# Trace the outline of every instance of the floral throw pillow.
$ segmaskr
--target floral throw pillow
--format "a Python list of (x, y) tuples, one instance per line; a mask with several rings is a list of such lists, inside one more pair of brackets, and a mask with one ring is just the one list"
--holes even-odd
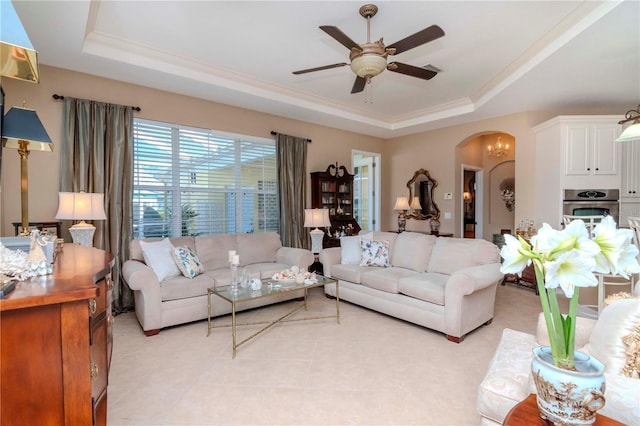
[(360, 266), (390, 267), (389, 252), (390, 242), (385, 240), (379, 241), (360, 239)]
[(204, 272), (203, 267), (196, 254), (187, 246), (180, 247), (177, 247), (171, 252), (176, 264), (184, 276), (188, 278), (192, 278)]

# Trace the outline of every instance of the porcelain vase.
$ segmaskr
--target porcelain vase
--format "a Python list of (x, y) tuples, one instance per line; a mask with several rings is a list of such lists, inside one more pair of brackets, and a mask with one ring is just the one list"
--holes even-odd
[(604, 365), (594, 358), (581, 352), (574, 352), (576, 370), (569, 370), (557, 367), (554, 365), (550, 347), (545, 346), (535, 348), (531, 366), (534, 380), (537, 391), (537, 403), (541, 417), (559, 426), (578, 425), (590, 425), (595, 422), (596, 412), (605, 405), (605, 388)]

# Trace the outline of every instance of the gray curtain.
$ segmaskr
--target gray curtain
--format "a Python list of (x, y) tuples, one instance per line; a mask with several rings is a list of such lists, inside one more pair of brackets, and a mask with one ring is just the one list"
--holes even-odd
[[(131, 107), (65, 97), (64, 101), (62, 146), (61, 151), (60, 192), (85, 192), (105, 194), (104, 204), (106, 212), (107, 221), (93, 221), (97, 231), (94, 236), (94, 246), (112, 253), (116, 262), (113, 271), (114, 288), (113, 293), (113, 307), (116, 313), (134, 309), (133, 293), (120, 277), (121, 263), (129, 257), (129, 242), (131, 238), (132, 216), (133, 124), (133, 111)], [(69, 240), (67, 228), (73, 223), (67, 222), (63, 224), (65, 238)]]
[(281, 240), (284, 246), (300, 248), (308, 248), (309, 244), (304, 227), (304, 214), (306, 195), (306, 174), (307, 139), (276, 133), (276, 155), (277, 159), (279, 207), (280, 212), (279, 223)]

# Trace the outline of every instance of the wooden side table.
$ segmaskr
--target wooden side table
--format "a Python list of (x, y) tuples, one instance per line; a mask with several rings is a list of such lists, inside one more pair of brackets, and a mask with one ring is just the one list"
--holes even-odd
[[(512, 408), (505, 418), (502, 426), (549, 426), (553, 424), (540, 417), (540, 413), (537, 404), (536, 394), (532, 394)], [(593, 425), (596, 426), (610, 426), (625, 425), (604, 415), (596, 414), (596, 419)]]

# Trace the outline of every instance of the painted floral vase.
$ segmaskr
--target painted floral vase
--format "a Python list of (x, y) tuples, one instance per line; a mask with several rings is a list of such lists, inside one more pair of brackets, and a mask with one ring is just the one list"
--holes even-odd
[(604, 394), (606, 385), (604, 374), (604, 365), (594, 358), (581, 352), (574, 352), (576, 370), (569, 370), (557, 367), (554, 365), (550, 346), (533, 348), (534, 355), (531, 366), (534, 380), (537, 391), (537, 404), (542, 418), (547, 420), (558, 426), (579, 425), (590, 425), (595, 422), (597, 410), (601, 409), (605, 404)]

